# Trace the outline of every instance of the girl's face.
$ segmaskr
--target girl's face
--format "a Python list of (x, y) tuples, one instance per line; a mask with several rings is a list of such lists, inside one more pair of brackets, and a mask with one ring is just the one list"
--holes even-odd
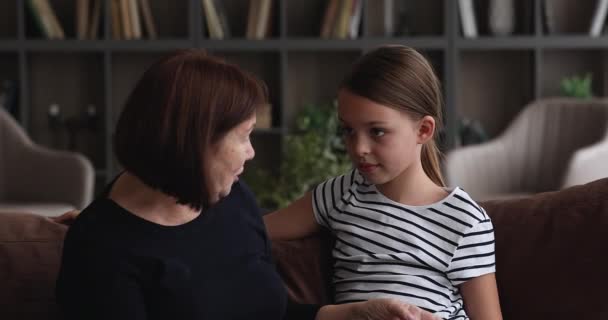
[(232, 185), (238, 180), (238, 176), (243, 172), (245, 162), (252, 159), (255, 153), (250, 140), (250, 135), (254, 128), (256, 121), (255, 114), (253, 117), (245, 121), (229, 131), (226, 135), (211, 147), (210, 153), (206, 160), (206, 165), (205, 176), (211, 204), (215, 203), (230, 193)]
[(348, 153), (354, 165), (369, 182), (378, 185), (383, 185), (407, 174), (408, 168), (420, 163), (421, 143), (425, 142), (424, 128), (421, 131), (421, 121), (415, 121), (406, 113), (393, 108), (382, 105), (353, 93), (342, 88), (338, 94), (338, 113), (343, 130), (343, 136)]

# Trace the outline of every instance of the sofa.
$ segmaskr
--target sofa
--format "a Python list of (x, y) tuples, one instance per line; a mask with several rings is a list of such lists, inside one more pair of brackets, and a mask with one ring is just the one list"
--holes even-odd
[[(601, 179), (590, 183), (553, 192), (536, 194), (525, 198), (489, 201), (480, 203), (493, 220), (496, 238), (497, 280), (504, 320), (547, 319), (608, 319), (608, 279), (605, 275), (608, 268), (608, 179)], [(40, 216), (22, 213), (0, 213), (0, 319), (60, 319), (53, 295), (55, 278), (58, 270), (63, 237), (67, 228)], [(330, 249), (332, 240), (328, 234), (320, 233), (315, 236), (294, 241), (280, 241), (273, 243), (273, 254), (291, 299), (303, 303), (331, 303), (331, 288), (328, 281), (331, 271)]]

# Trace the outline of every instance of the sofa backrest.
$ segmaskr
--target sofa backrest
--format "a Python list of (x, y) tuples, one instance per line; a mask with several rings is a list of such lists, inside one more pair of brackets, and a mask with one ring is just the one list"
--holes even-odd
[(63, 240), (67, 227), (53, 222), (47, 218), (27, 213), (0, 213), (0, 319), (20, 319), (25, 320), (60, 319), (54, 293), (55, 281), (59, 269)]
[(544, 193), (521, 199), (494, 201), (481, 203), (493, 221), (496, 240), (497, 278), (504, 319), (608, 319), (608, 304), (606, 303), (608, 282), (606, 275), (608, 268), (608, 179), (602, 179), (585, 185), (572, 187), (561, 191)]

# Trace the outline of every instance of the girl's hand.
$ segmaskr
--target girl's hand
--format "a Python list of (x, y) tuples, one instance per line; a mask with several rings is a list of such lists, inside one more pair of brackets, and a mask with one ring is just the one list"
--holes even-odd
[(358, 305), (353, 311), (353, 315), (352, 319), (361, 320), (440, 320), (436, 316), (415, 306), (407, 304), (395, 299), (372, 299)]
[(57, 223), (68, 225), (71, 225), (79, 214), (80, 214), (80, 210), (72, 210), (55, 217), (50, 217), (51, 220)]

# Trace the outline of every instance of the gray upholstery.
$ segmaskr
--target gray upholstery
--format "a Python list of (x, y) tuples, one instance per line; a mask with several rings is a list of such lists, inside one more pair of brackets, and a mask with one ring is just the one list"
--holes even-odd
[(486, 143), (455, 149), (447, 155), (445, 166), (446, 177), (450, 186), (460, 186), (479, 201), (502, 198), (506, 198), (547, 191), (558, 190), (564, 187), (587, 182), (608, 176), (608, 100), (602, 99), (585, 100), (569, 98), (551, 98), (534, 102), (526, 106), (523, 110), (500, 136)]
[[(80, 209), (87, 205), (92, 199), (94, 183), (94, 170), (92, 164), (82, 155), (72, 152), (51, 150), (42, 146), (35, 144), (13, 118), (4, 109), (0, 107), (0, 210), (15, 211), (28, 211), (43, 215), (55, 215), (61, 213), (70, 208)], [(26, 210), (18, 210), (22, 207)]]

